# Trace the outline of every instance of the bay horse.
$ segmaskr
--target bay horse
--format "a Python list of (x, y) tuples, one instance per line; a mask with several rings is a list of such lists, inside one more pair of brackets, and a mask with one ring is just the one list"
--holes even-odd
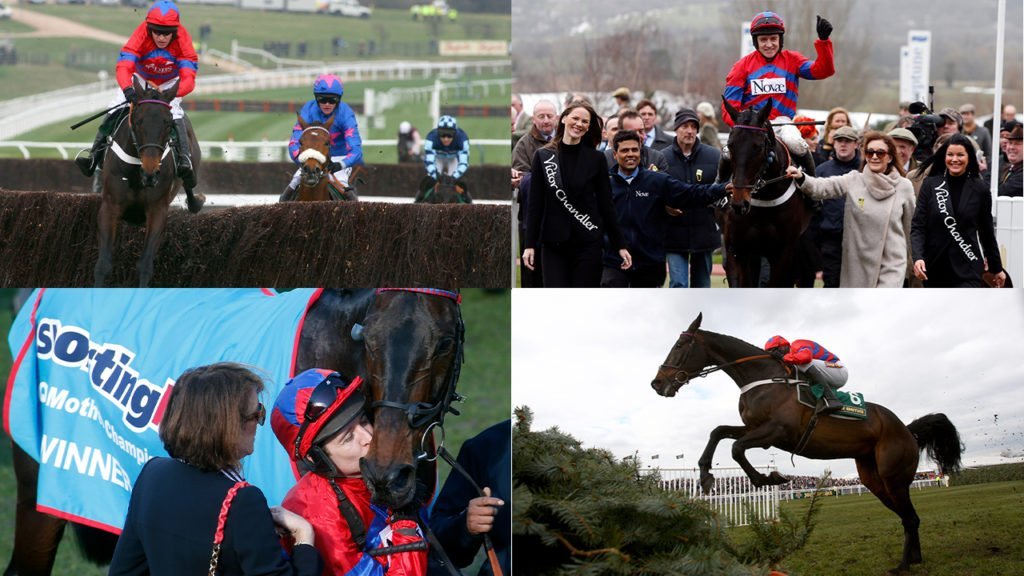
[[(178, 80), (174, 80), (161, 89), (151, 87), (137, 73), (133, 78), (133, 86), (139, 98), (130, 108), (126, 117), (113, 131), (111, 144), (105, 153), (102, 172), (102, 199), (98, 217), (98, 257), (94, 271), (94, 285), (102, 288), (113, 266), (113, 252), (117, 229), (122, 218), (131, 225), (145, 225), (144, 247), (137, 263), (140, 287), (148, 287), (152, 278), (155, 258), (163, 238), (170, 205), (177, 193), (181, 180), (177, 177), (170, 138), (173, 123), (170, 102), (177, 96)], [(188, 211), (197, 214), (205, 201), (205, 196), (186, 187)], [(201, 156), (190, 121), (185, 117), (192, 149), (191, 156), (194, 170), (198, 173)]]
[[(455, 391), (462, 359), (463, 327), (459, 294), (442, 290), (418, 289), (324, 289), (307, 312), (299, 337), (293, 373), (316, 367), (335, 370), (349, 377), (360, 374), (366, 386), (367, 408), (375, 427), (369, 453), (360, 464), (374, 500), (395, 510), (415, 510), (433, 492), (437, 480), (432, 456), (423, 453), (435, 428), (443, 434), (443, 422), (446, 412), (459, 413), (450, 403), (462, 399)], [(17, 483), (17, 502), (14, 550), (4, 576), (50, 575), (67, 521), (41, 512), (36, 507), (39, 464), (18, 446), (13, 445), (13, 461)], [(93, 527), (73, 524), (86, 558), (98, 564), (109, 564), (118, 536)], [(260, 334), (238, 334), (239, 338), (259, 338)]]
[(769, 120), (772, 105), (770, 99), (761, 109), (749, 108), (739, 112), (725, 100), (725, 107), (734, 124), (727, 141), (731, 164), (723, 162), (723, 169), (718, 173), (721, 182), (731, 177), (734, 189), (728, 206), (724, 211), (724, 245), (739, 287), (758, 287), (762, 257), (767, 259), (770, 265), (769, 287), (793, 287), (797, 278), (796, 268), (800, 237), (807, 228), (813, 211), (792, 180), (785, 178), (786, 167), (791, 163), (790, 152), (784, 143), (777, 139)]
[[(774, 447), (795, 453), (814, 411), (797, 401), (788, 367), (758, 347), (733, 337), (699, 329), (703, 314), (699, 314), (686, 331), (682, 332), (650, 385), (661, 396), (672, 397), (693, 378), (722, 369), (740, 388), (739, 411), (743, 426), (718, 426), (711, 432), (709, 441), (699, 460), (701, 486), (706, 495), (715, 483), (710, 468), (717, 444), (724, 438), (733, 439), (732, 455), (756, 487), (788, 483), (788, 478), (774, 471), (767, 475), (756, 470), (744, 456), (747, 449)], [(945, 475), (960, 470), (963, 447), (956, 429), (944, 414), (929, 414), (905, 425), (888, 409), (878, 404), (867, 403), (867, 419), (860, 421), (828, 417), (820, 420), (798, 454), (811, 459), (854, 458), (862, 483), (888, 508), (900, 517), (904, 531), (904, 546), (898, 570), (907, 570), (910, 564), (922, 562), (918, 529), (920, 521), (910, 499), (910, 486), (916, 472), (920, 450), (926, 450)]]
[(439, 173), (436, 183), (425, 190), (420, 190), (413, 203), (444, 204), (458, 203), (463, 204), (469, 204), (473, 203), (472, 198), (464, 186), (457, 181), (452, 175)]
[(335, 178), (329, 168), (331, 139), (329, 128), (335, 119), (333, 114), (323, 122), (307, 122), (297, 112), (298, 124), (303, 130), (299, 138), (300, 152), (298, 156), (300, 167), (300, 179), (295, 198), (298, 201), (327, 201), (331, 200), (352, 201), (358, 200), (353, 189), (348, 188)]

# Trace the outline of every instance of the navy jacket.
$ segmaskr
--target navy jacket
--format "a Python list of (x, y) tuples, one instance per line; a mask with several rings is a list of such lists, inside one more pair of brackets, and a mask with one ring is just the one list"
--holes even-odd
[[(108, 575), (159, 575), (208, 574), (219, 511), (226, 495), (235, 482), (216, 472), (204, 472), (171, 458), (154, 458), (145, 465), (134, 485), (123, 532), (118, 542)], [(285, 558), (263, 493), (255, 485), (238, 490), (228, 514), (219, 560), (218, 575), (302, 575), (319, 576), (323, 568), (321, 557), (313, 545), (296, 546), (292, 560)]]
[[(650, 171), (638, 166), (638, 175), (628, 182), (618, 174), (617, 168), (611, 172), (612, 199), (626, 246), (630, 252), (635, 267), (665, 263), (665, 233), (669, 217), (663, 208), (667, 205), (682, 209), (687, 209), (706, 206), (725, 196), (725, 184), (694, 185), (682, 182), (665, 173)], [(606, 242), (603, 260), (606, 267), (618, 267), (622, 261), (617, 252)]]
[[(492, 496), (503, 500), (506, 504), (499, 508), (493, 527), (489, 534), (503, 573), (510, 576), (511, 510), (512, 487), (511, 482), (511, 420), (506, 420), (491, 427), (463, 444), (456, 459), (480, 488), (490, 487)], [(483, 536), (471, 536), (466, 528), (466, 509), (470, 500), (480, 495), (459, 471), (451, 470), (431, 513), (430, 525), (452, 562), (461, 568), (470, 564), (483, 544)], [(431, 564), (429, 574), (446, 576), (450, 573), (441, 566)], [(492, 574), (490, 563), (485, 561), (477, 574), (483, 576)]]
[[(820, 230), (824, 232), (841, 233), (843, 228), (845, 205), (845, 198), (822, 200), (820, 211), (812, 218), (811, 227), (820, 223)], [(858, 150), (850, 162), (843, 162), (833, 156), (832, 159), (815, 168), (815, 177), (828, 177), (842, 175), (852, 171), (859, 171), (861, 166), (861, 158)]]
[[(671, 253), (700, 252), (712, 251), (721, 246), (721, 234), (715, 221), (714, 208), (705, 206), (685, 210), (681, 216), (669, 217), (665, 241), (665, 251)], [(677, 180), (693, 184), (715, 183), (721, 154), (719, 150), (697, 140), (689, 158), (684, 156), (676, 141), (668, 148), (663, 151), (668, 161), (668, 173)]]

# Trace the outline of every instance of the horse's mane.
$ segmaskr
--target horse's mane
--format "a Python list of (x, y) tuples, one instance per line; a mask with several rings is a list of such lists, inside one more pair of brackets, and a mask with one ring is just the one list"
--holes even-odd
[(698, 331), (706, 336), (712, 336), (719, 340), (721, 344), (731, 347), (740, 348), (739, 352), (743, 352), (745, 349), (752, 353), (764, 353), (763, 349), (738, 338), (731, 336), (701, 329)]

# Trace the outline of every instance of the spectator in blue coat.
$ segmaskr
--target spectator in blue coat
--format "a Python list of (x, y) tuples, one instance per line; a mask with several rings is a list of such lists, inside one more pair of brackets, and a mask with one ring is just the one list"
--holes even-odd
[[(666, 231), (665, 246), (669, 277), (669, 287), (676, 288), (697, 287), (710, 287), (713, 251), (721, 246), (721, 234), (716, 224), (713, 206), (700, 206), (685, 210), (667, 207), (669, 217)], [(663, 150), (668, 162), (668, 174), (679, 181), (691, 184), (715, 183), (721, 152), (716, 148), (704, 143), (698, 138), (700, 122), (698, 115), (693, 109), (683, 108), (676, 114), (673, 127), (676, 135), (671, 146)]]
[(640, 163), (640, 154), (643, 146), (640, 134), (631, 130), (621, 130), (614, 136), (613, 147), (617, 165), (611, 172), (612, 201), (627, 248), (632, 255), (632, 267), (621, 269), (622, 260), (606, 239), (601, 287), (662, 287), (666, 277), (665, 236), (669, 217), (665, 206), (686, 209), (706, 206), (725, 196), (731, 188), (723, 184), (707, 184), (695, 185), (681, 182), (665, 173), (646, 170)]
[[(430, 526), (450, 559), (459, 569), (468, 566), (484, 543), (484, 534), (490, 538), (497, 561), (503, 574), (510, 575), (511, 513), (508, 503), (512, 495), (511, 476), (511, 419), (492, 426), (463, 444), (456, 460), (470, 478), (453, 469), (450, 473), (431, 512)], [(428, 571), (429, 575), (447, 576), (450, 572), (433, 559)], [(489, 561), (484, 561), (477, 576), (490, 576), (494, 574)]]
[[(823, 200), (820, 212), (813, 217), (809, 227), (815, 227), (816, 235), (815, 240), (821, 255), (822, 277), (825, 288), (839, 288), (842, 259), (842, 245), (845, 198)], [(856, 130), (849, 126), (842, 126), (832, 133), (833, 147), (832, 158), (815, 168), (816, 177), (823, 178), (842, 175), (852, 171), (861, 171), (861, 158), (858, 149), (858, 135)]]
[[(341, 101), (344, 91), (341, 79), (332, 74), (321, 74), (316, 79), (313, 87), (314, 99), (307, 102), (298, 113), (306, 124), (314, 123), (325, 125), (330, 120), (330, 134), (331, 142), (328, 168), (341, 185), (348, 187), (350, 175), (354, 167), (363, 164), (361, 140), (354, 112), (347, 104)], [(289, 156), (297, 164), (301, 164), (299, 141), (304, 130), (300, 124), (295, 124), (288, 148)], [(301, 177), (301, 170), (297, 169), (288, 186), (280, 197), (281, 202), (293, 200)]]

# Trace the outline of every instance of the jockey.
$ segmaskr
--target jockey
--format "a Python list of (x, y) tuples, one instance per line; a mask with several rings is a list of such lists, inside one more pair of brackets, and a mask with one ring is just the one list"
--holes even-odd
[[(306, 123), (323, 123), (333, 115), (334, 119), (329, 129), (331, 141), (329, 170), (342, 186), (348, 187), (351, 173), (354, 166), (363, 164), (361, 140), (355, 115), (349, 105), (341, 101), (344, 91), (342, 81), (334, 74), (321, 74), (316, 79), (313, 86), (314, 99), (307, 102), (298, 113)], [(298, 165), (300, 149), (299, 140), (303, 131), (301, 125), (296, 122), (288, 148), (290, 157)], [(295, 172), (288, 186), (279, 199), (285, 201), (293, 199), (301, 177), (301, 168)]]
[(427, 173), (420, 186), (421, 193), (427, 191), (436, 184), (439, 173), (451, 175), (464, 190), (466, 184), (460, 180), (469, 167), (470, 140), (464, 131), (458, 128), (454, 117), (447, 115), (442, 115), (439, 119), (437, 128), (431, 131), (427, 136), (424, 142), (424, 162)]
[[(830, 22), (818, 15), (816, 28), (819, 40), (814, 41), (818, 59), (812, 61), (798, 52), (784, 49), (785, 24), (777, 13), (766, 11), (756, 15), (751, 22), (750, 33), (756, 50), (738, 60), (727, 75), (723, 99), (739, 111), (754, 106), (759, 108), (769, 99), (773, 105), (768, 119), (788, 123), (796, 115), (799, 78), (818, 81), (834, 75), (833, 45), (829, 37), (833, 29)], [(813, 174), (813, 163), (808, 146), (795, 126), (782, 126), (775, 129), (777, 135), (789, 148), (798, 164)], [(734, 123), (723, 102), (723, 119), (730, 127)]]
[[(188, 189), (196, 186), (196, 177), (191, 160), (191, 144), (180, 104), (182, 98), (193, 91), (198, 67), (196, 54), (189, 33), (181, 23), (178, 8), (171, 0), (157, 0), (148, 11), (144, 22), (138, 26), (122, 49), (116, 67), (116, 78), (121, 90), (111, 103), (111, 108), (127, 101), (134, 104), (138, 98), (132, 83), (133, 74), (137, 73), (151, 84), (162, 87), (178, 79), (177, 96), (170, 102), (176, 135), (173, 140), (176, 157), (176, 172)], [(113, 131), (119, 117), (119, 109), (108, 113), (100, 127), (88, 156), (81, 155), (74, 160), (85, 176), (92, 176), (101, 161), (106, 148), (106, 140)]]
[(817, 343), (809, 340), (795, 340), (791, 345), (783, 336), (775, 335), (766, 342), (764, 349), (780, 361), (793, 365), (795, 369), (813, 383), (822, 384), (824, 392), (817, 409), (818, 413), (829, 414), (840, 410), (844, 407), (835, 395), (833, 388), (841, 388), (849, 378), (847, 370), (838, 357)]

